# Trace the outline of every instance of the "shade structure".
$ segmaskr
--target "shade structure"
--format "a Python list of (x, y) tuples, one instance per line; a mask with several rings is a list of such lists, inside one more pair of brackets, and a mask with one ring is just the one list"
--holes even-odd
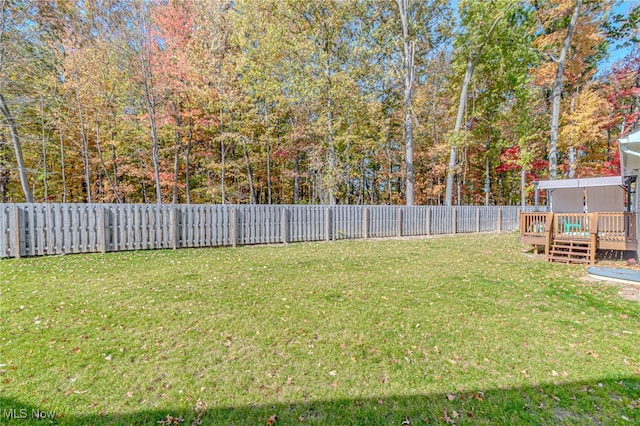
[(622, 172), (623, 176), (636, 176), (640, 175), (640, 130), (638, 130), (629, 134), (625, 137), (619, 139), (619, 145), (621, 160)]
[(623, 176), (608, 176), (610, 177), (586, 178), (561, 180), (539, 181), (534, 183), (538, 189), (544, 189), (548, 191), (551, 204), (551, 210), (556, 213), (609, 212), (624, 212), (624, 203), (625, 189)]

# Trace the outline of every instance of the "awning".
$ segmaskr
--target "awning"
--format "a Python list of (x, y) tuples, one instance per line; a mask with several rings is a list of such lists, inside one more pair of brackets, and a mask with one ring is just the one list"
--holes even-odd
[(540, 181), (534, 182), (538, 189), (552, 190), (562, 188), (585, 188), (592, 187), (615, 186), (624, 186), (623, 176), (607, 176), (609, 177), (585, 178), (573, 179)]
[(621, 159), (622, 171), (623, 176), (631, 176), (640, 175), (640, 130), (628, 134), (626, 137), (619, 139), (620, 158)]

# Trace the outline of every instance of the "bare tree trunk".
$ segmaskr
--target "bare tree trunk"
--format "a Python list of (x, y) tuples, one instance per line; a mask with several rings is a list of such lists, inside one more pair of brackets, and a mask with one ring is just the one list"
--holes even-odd
[(222, 138), (220, 142), (221, 158), (221, 204), (225, 205), (225, 178), (226, 180), (225, 171), (225, 166), (226, 168), (225, 159), (225, 155), (226, 153), (223, 139)]
[(569, 173), (568, 175), (569, 179), (574, 179), (576, 176), (577, 159), (577, 155), (576, 148), (572, 146), (571, 148), (570, 146), (568, 153), (569, 169)]
[(299, 153), (296, 157), (294, 165), (294, 176), (293, 199), (293, 203), (296, 204), (299, 202), (300, 192), (300, 160)]
[(7, 201), (8, 190), (7, 185), (9, 181), (10, 171), (8, 166), (9, 162), (5, 146), (7, 144), (4, 131), (0, 132), (0, 202), (4, 203), (8, 202)]
[(526, 206), (526, 190), (525, 192), (526, 184), (526, 171), (524, 167), (521, 168), (520, 182), (521, 202), (521, 207), (524, 209)]
[(79, 94), (78, 72), (76, 68), (74, 74), (76, 86), (75, 95), (78, 111), (78, 115), (81, 139), (81, 148), (83, 160), (84, 174), (85, 188), (87, 196), (86, 201), (91, 204), (92, 201), (91, 192), (90, 169), (88, 147), (88, 142), (85, 131), (85, 127), (83, 117), (82, 106), (80, 101)]
[(62, 126), (62, 118), (60, 110), (58, 111), (59, 121), (59, 127), (58, 131), (59, 135), (60, 157), (61, 173), (61, 178), (63, 187), (62, 200), (63, 204), (67, 202), (67, 187), (65, 167), (65, 157), (64, 140)]
[[(482, 42), (475, 51), (471, 53), (468, 59), (460, 95), (459, 102), (454, 131), (454, 136), (458, 136), (462, 127), (462, 122), (466, 106), (468, 90), (474, 71), (480, 59), (482, 51), (496, 27), (499, 21), (502, 19), (506, 12), (506, 9), (496, 18)], [(457, 153), (457, 140), (454, 140), (451, 147), (448, 171), (445, 195), (445, 205), (452, 206), (452, 196)]]
[[(157, 132), (155, 112), (155, 98), (152, 92), (152, 90), (146, 76), (143, 76), (145, 94), (145, 98), (151, 131), (152, 141), (152, 160), (154, 168), (154, 172), (156, 191), (156, 200), (157, 204), (162, 204), (162, 199), (159, 170), (159, 153)], [(141, 67), (145, 68), (144, 59)], [(144, 70), (142, 74), (146, 74)]]
[(490, 186), (490, 163), (488, 155), (486, 158), (485, 171), (485, 206), (489, 206)]
[(403, 44), (403, 50), (402, 54), (404, 74), (404, 124), (403, 128), (405, 145), (405, 197), (406, 205), (410, 206), (414, 205), (414, 177), (413, 154), (413, 127), (411, 111), (411, 107), (413, 91), (412, 90), (414, 79), (415, 42), (409, 40), (408, 25), (408, 4), (409, 0), (396, 0), (401, 20), (401, 25)]
[(174, 163), (173, 187), (172, 200), (172, 204), (177, 204), (178, 200), (178, 186), (179, 164), (179, 157), (181, 148), (180, 145), (180, 135), (177, 130), (175, 136)]
[(268, 204), (272, 204), (272, 194), (271, 175), (271, 171), (270, 150), (270, 145), (267, 139), (266, 144), (266, 157), (267, 179), (267, 184), (268, 200)]
[(115, 196), (118, 203), (122, 203), (122, 200), (117, 190), (117, 188), (110, 176), (108, 170), (104, 161), (101, 147), (99, 129), (99, 123), (96, 119), (96, 145), (98, 152), (100, 162), (106, 177), (113, 191)]
[(580, 12), (582, 0), (577, 0), (573, 13), (561, 51), (560, 56), (556, 61), (558, 65), (552, 92), (552, 109), (550, 129), (549, 164), (549, 178), (552, 180), (557, 179), (557, 148), (560, 112), (560, 107), (563, 84), (563, 76), (566, 58), (570, 45), (572, 37)]
[(12, 137), (16, 159), (18, 167), (18, 171), (24, 195), (27, 203), (32, 203), (34, 202), (32, 193), (28, 181), (22, 151), (22, 146), (13, 115), (11, 113), (4, 97), (0, 92), (0, 110), (9, 128)]
[(190, 166), (190, 154), (193, 135), (193, 131), (189, 122), (189, 126), (187, 144), (185, 150), (185, 181), (186, 203), (191, 205), (190, 192), (190, 182), (189, 184), (190, 176), (189, 168)]
[(44, 98), (42, 92), (40, 93), (41, 121), (41, 142), (43, 169), (43, 180), (44, 198), (45, 202), (49, 202), (48, 189), (48, 171), (47, 166), (46, 143), (45, 121), (44, 114)]
[(258, 203), (254, 189), (253, 176), (247, 149), (245, 137), (243, 136), (240, 137), (243, 147), (243, 152), (246, 165), (247, 169), (247, 174), (249, 186), (251, 203), (255, 204), (259, 204)]
[(152, 163), (153, 161), (156, 195), (156, 204), (162, 204), (162, 196), (159, 167), (159, 153), (157, 129), (156, 118), (156, 105), (157, 105), (152, 71), (151, 66), (151, 53), (149, 43), (147, 39), (148, 27), (145, 17), (141, 13), (140, 22), (142, 34), (140, 34), (140, 50), (139, 55), (141, 76), (144, 92), (144, 99), (149, 119), (152, 141)]

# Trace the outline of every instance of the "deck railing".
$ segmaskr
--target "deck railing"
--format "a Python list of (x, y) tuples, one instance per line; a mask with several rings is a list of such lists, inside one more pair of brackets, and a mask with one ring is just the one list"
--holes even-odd
[(547, 217), (549, 213), (543, 212), (529, 212), (527, 213), (521, 213), (520, 228), (520, 234), (524, 236), (541, 237), (545, 236), (546, 229)]
[(591, 233), (595, 233), (600, 241), (615, 242), (623, 242), (636, 241), (637, 237), (636, 220), (636, 214), (625, 212), (603, 212), (586, 214), (582, 213), (556, 213), (522, 212), (520, 220), (520, 235), (527, 237), (545, 237), (549, 232), (555, 238), (589, 239)]
[(590, 230), (589, 225), (590, 218), (588, 214), (580, 213), (554, 213), (553, 233), (556, 238), (588, 239)]
[(619, 212), (621, 213), (598, 213), (598, 226), (597, 230), (599, 239), (607, 241), (616, 241), (620, 242), (636, 240), (636, 225), (635, 214), (633, 213)]

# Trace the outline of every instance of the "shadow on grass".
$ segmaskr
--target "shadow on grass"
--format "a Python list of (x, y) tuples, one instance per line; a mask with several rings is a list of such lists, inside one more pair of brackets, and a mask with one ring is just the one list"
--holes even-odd
[(34, 407), (8, 397), (0, 397), (0, 424), (118, 425), (203, 424), (266, 425), (272, 416), (276, 416), (275, 425), (306, 424), (341, 425), (462, 424), (630, 424), (640, 424), (640, 377), (626, 377), (615, 380), (611, 379), (597, 381), (539, 385), (519, 388), (456, 392), (401, 396), (384, 396), (368, 399), (345, 399), (297, 403), (259, 404), (239, 406), (196, 408), (196, 401), (190, 409), (147, 411), (143, 410), (120, 413), (77, 415), (70, 413), (51, 413), (46, 407)]

